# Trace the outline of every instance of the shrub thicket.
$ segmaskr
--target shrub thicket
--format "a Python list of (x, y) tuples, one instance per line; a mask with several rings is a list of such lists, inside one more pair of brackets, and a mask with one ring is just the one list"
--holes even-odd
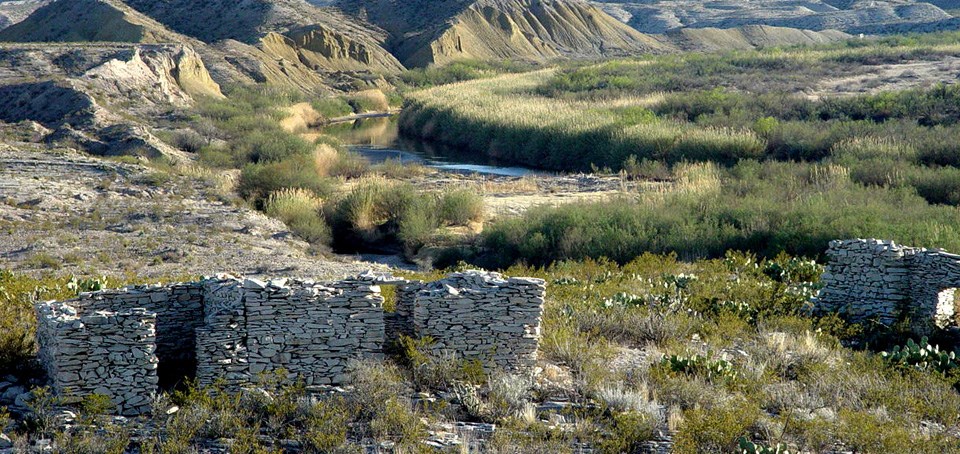
[(400, 244), (408, 254), (413, 254), (423, 246), (442, 225), (461, 225), (482, 219), (483, 205), (481, 197), (469, 191), (459, 190), (439, 194), (418, 192), (410, 183), (394, 182), (377, 177), (371, 177), (360, 181), (349, 191), (338, 198), (327, 213), (327, 218), (333, 230), (335, 247), (342, 250), (355, 251), (367, 248), (388, 249), (394, 244)]
[[(843, 167), (819, 164), (763, 163), (745, 161), (723, 173), (718, 185), (709, 178), (697, 177), (688, 189), (646, 197), (641, 201), (623, 199), (600, 203), (575, 203), (557, 207), (533, 208), (518, 218), (501, 220), (487, 229), (481, 236), (481, 255), (472, 259), (483, 265), (499, 268), (520, 261), (533, 264), (547, 264), (560, 260), (605, 257), (623, 263), (645, 252), (675, 252), (686, 258), (722, 256), (727, 250), (745, 250), (771, 257), (783, 251), (801, 255), (818, 256), (832, 239), (866, 237), (890, 238), (902, 243), (941, 247), (960, 251), (960, 242), (956, 241), (960, 216), (955, 208), (931, 205), (908, 187), (863, 187)], [(956, 189), (947, 191), (931, 181), (937, 197), (956, 196)]]
[(291, 189), (287, 188), (270, 194), (265, 204), (265, 212), (270, 216), (282, 221), (303, 239), (311, 243), (320, 244), (329, 244), (331, 240), (330, 230), (322, 216), (323, 201), (312, 192), (302, 189)]
[[(403, 132), (531, 166), (558, 170), (581, 171), (593, 168), (626, 169), (627, 164), (645, 160), (672, 163), (688, 160), (734, 164), (741, 159), (764, 159), (813, 161), (830, 159), (855, 169), (860, 164), (852, 157), (868, 153), (894, 166), (959, 165), (956, 141), (950, 139), (958, 133), (960, 86), (948, 85), (815, 100), (794, 95), (799, 90), (813, 88), (819, 79), (864, 72), (863, 61), (884, 60), (931, 59), (957, 54), (957, 48), (943, 45), (955, 37), (954, 32), (936, 36), (823, 46), (819, 48), (665, 56), (639, 60), (623, 60), (448, 85), (413, 93), (400, 121)], [(935, 195), (929, 187), (953, 178), (948, 170), (935, 177), (932, 170), (908, 170), (924, 176), (905, 180), (934, 204), (953, 199)]]
[[(924, 359), (913, 346), (899, 356), (846, 348), (841, 341), (861, 340), (862, 329), (831, 317), (817, 318), (804, 315), (809, 293), (822, 269), (809, 261), (783, 256), (764, 261), (750, 254), (730, 253), (721, 259), (683, 262), (674, 255), (645, 254), (621, 266), (609, 261), (561, 262), (547, 268), (516, 266), (506, 270), (507, 275), (541, 277), (551, 285), (542, 320), (544, 372), (533, 382), (527, 377), (488, 371), (452, 355), (427, 353), (426, 342), (406, 338), (402, 354), (382, 360), (356, 361), (348, 370), (350, 387), (346, 392), (312, 393), (300, 384), (287, 382), (285, 372), (262, 377), (260, 383), (237, 394), (189, 386), (159, 399), (145, 427), (137, 429), (139, 447), (149, 452), (190, 452), (208, 444), (210, 439), (231, 439), (231, 449), (255, 452), (296, 438), (310, 452), (354, 451), (361, 439), (390, 440), (403, 449), (414, 449), (426, 436), (425, 428), (470, 415), (498, 425), (488, 446), (522, 452), (563, 452), (586, 446), (606, 452), (633, 452), (658, 433), (673, 429), (677, 452), (720, 452), (744, 447), (784, 446), (792, 452), (821, 452), (838, 444), (865, 452), (950, 452), (956, 441), (948, 428), (959, 424), (960, 394), (954, 389), (956, 368), (930, 354)], [(55, 450), (83, 446), (88, 451), (116, 450), (130, 444), (130, 434), (98, 414), (109, 405), (92, 397), (75, 408), (78, 422), (63, 429), (53, 423), (52, 397), (39, 388), (32, 403), (36, 420), (19, 428), (18, 437), (28, 442), (42, 438), (53, 440)], [(32, 298), (64, 298), (86, 290), (118, 283), (29, 277), (0, 272), (0, 283), (14, 299), (0, 292), (0, 327), (17, 326), (21, 315), (6, 310), (9, 304), (27, 309)], [(537, 404), (558, 395), (566, 396), (570, 403), (560, 414), (577, 422), (561, 429), (541, 422), (559, 418)], [(943, 351), (957, 348), (950, 339), (938, 339)], [(20, 361), (30, 361), (33, 351), (15, 354)], [(437, 398), (411, 400), (420, 391)], [(430, 279), (437, 276), (411, 273), (409, 278)], [(24, 327), (21, 334), (32, 339), (33, 327)]]

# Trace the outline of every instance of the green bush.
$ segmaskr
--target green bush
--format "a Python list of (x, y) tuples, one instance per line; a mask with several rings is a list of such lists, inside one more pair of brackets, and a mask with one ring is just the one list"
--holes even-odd
[(732, 164), (741, 159), (754, 159), (762, 157), (766, 145), (750, 131), (738, 131), (726, 129), (693, 129), (685, 132), (668, 152), (668, 160), (673, 162), (690, 161), (705, 161)]
[(235, 146), (233, 153), (243, 158), (243, 162), (275, 162), (299, 155), (305, 155), (311, 153), (314, 145), (301, 138), (283, 131), (277, 130), (276, 131), (254, 132), (243, 137)]
[(732, 452), (736, 451), (740, 437), (750, 436), (752, 427), (756, 424), (759, 414), (758, 410), (748, 402), (730, 402), (716, 408), (694, 408), (683, 413), (683, 423), (680, 427), (675, 437), (675, 450), (679, 453)]
[(658, 423), (649, 415), (638, 412), (616, 413), (613, 418), (614, 422), (612, 436), (604, 437), (598, 447), (601, 452), (619, 453), (640, 452), (643, 446), (643, 442), (653, 439)]
[(354, 112), (349, 103), (340, 97), (328, 97), (311, 101), (312, 106), (323, 118), (327, 119), (341, 117), (349, 115)]
[(333, 193), (334, 182), (320, 174), (314, 166), (313, 157), (306, 155), (297, 155), (281, 161), (274, 161), (247, 165), (242, 170), (237, 189), (240, 195), (261, 205), (263, 200), (272, 193), (286, 188), (304, 189), (323, 197)]
[(339, 198), (328, 214), (328, 219), (333, 230), (335, 246), (342, 250), (355, 250), (359, 248), (381, 246), (397, 241), (411, 254), (415, 253), (439, 227), (436, 196), (420, 193), (407, 183), (396, 183), (377, 178), (373, 178), (359, 183), (348, 193)]
[(331, 240), (331, 232), (322, 215), (323, 201), (313, 193), (302, 189), (285, 189), (270, 194), (265, 203), (265, 211), (268, 215), (284, 222), (294, 232), (299, 236), (310, 243), (328, 245)]
[(407, 85), (414, 87), (428, 87), (488, 77), (510, 72), (524, 72), (532, 68), (528, 64), (512, 60), (491, 61), (469, 60), (459, 60), (449, 64), (440, 66), (433, 66), (408, 70), (400, 75), (400, 80)]
[(478, 194), (473, 190), (467, 189), (459, 189), (446, 192), (441, 195), (439, 203), (439, 218), (444, 222), (453, 225), (466, 225), (470, 222), (479, 222), (483, 220), (484, 212), (484, 206), (483, 197)]
[(684, 258), (721, 257), (729, 250), (751, 251), (765, 257), (774, 257), (783, 251), (796, 255), (813, 257), (820, 256), (831, 239), (865, 237), (890, 238), (906, 244), (936, 245), (948, 249), (960, 249), (960, 244), (943, 232), (956, 231), (960, 215), (953, 208), (928, 204), (910, 188), (863, 187), (852, 182), (844, 168), (819, 165), (742, 162), (721, 178), (720, 188), (691, 193), (680, 192), (642, 201), (624, 200), (534, 208), (517, 218), (500, 220), (487, 228), (481, 236), (479, 254), (470, 260), (487, 268), (503, 267), (521, 261), (539, 266), (562, 260), (605, 257), (623, 264), (646, 252), (675, 252)]
[(885, 420), (881, 417), (864, 412), (859, 411), (841, 410), (839, 416), (840, 422), (837, 436), (847, 447), (855, 452), (874, 453), (905, 452), (915, 451), (916, 446), (911, 440), (910, 434), (906, 428), (892, 420)]

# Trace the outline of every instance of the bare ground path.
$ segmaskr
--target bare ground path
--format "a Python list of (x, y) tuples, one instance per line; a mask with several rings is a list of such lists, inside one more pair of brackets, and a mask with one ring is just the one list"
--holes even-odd
[(25, 143), (0, 146), (0, 267), (30, 272), (41, 272), (56, 268), (78, 274), (98, 274), (156, 276), (187, 275), (235, 272), (251, 275), (284, 275), (324, 278), (338, 278), (378, 266), (344, 257), (319, 257), (308, 252), (308, 245), (296, 239), (282, 224), (238, 203), (234, 197), (207, 179), (195, 176), (169, 176), (142, 166), (103, 160), (67, 150), (47, 150), (45, 146)]

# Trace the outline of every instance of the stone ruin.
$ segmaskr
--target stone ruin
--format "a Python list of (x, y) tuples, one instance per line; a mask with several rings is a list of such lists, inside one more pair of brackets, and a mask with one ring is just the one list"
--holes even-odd
[(814, 300), (815, 310), (820, 313), (836, 312), (852, 322), (875, 321), (887, 326), (908, 318), (912, 331), (925, 336), (953, 322), (955, 289), (960, 286), (960, 256), (937, 249), (914, 248), (876, 239), (832, 240), (827, 253), (829, 260), (826, 271), (821, 277), (822, 289)]
[[(484, 368), (528, 372), (536, 363), (546, 282), (531, 278), (505, 278), (496, 273), (472, 271), (451, 274), (437, 282), (425, 283), (369, 273), (335, 283), (281, 279), (266, 282), (223, 275), (189, 283), (131, 287), (87, 293), (68, 301), (37, 304), (39, 357), (55, 393), (70, 400), (94, 393), (108, 396), (123, 416), (147, 413), (160, 386), (193, 374), (201, 385), (217, 384), (232, 392), (257, 381), (261, 374), (284, 370), (288, 378), (301, 380), (308, 385), (340, 384), (346, 380), (348, 363), (355, 358), (381, 358), (384, 346), (403, 335), (434, 338), (433, 349), (480, 361)], [(396, 312), (385, 313), (380, 285), (396, 285)]]

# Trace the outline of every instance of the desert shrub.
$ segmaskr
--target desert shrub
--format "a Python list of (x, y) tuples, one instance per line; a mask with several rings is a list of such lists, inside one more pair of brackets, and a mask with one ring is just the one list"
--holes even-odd
[(839, 416), (840, 421), (837, 436), (847, 447), (855, 452), (879, 453), (884, 452), (903, 452), (915, 450), (916, 447), (908, 430), (895, 421), (867, 412), (859, 411), (841, 410)]
[(434, 234), (440, 224), (436, 209), (436, 201), (431, 195), (421, 195), (404, 203), (399, 214), (397, 237), (404, 246), (408, 254), (412, 255), (427, 243), (428, 239)]
[(354, 112), (350, 104), (345, 100), (339, 97), (327, 97), (325, 98), (316, 99), (311, 101), (311, 106), (323, 117), (327, 119), (346, 116)]
[(410, 253), (414, 253), (420, 248), (439, 226), (436, 197), (428, 193), (420, 193), (407, 183), (390, 182), (381, 178), (370, 178), (361, 181), (348, 193), (339, 198), (328, 213), (328, 219), (333, 230), (335, 244), (339, 247), (348, 250), (386, 244), (396, 240)]
[(378, 229), (388, 221), (391, 215), (388, 211), (387, 200), (390, 195), (392, 187), (388, 182), (373, 179), (359, 182), (348, 194), (337, 200), (336, 204), (330, 212), (330, 219), (335, 235), (352, 234), (364, 241), (371, 242), (381, 240), (383, 233)]
[(726, 129), (716, 129), (704, 128), (686, 131), (668, 153), (668, 159), (675, 162), (684, 161), (709, 161), (723, 163), (734, 163), (741, 159), (753, 159), (761, 157), (766, 146), (754, 133), (747, 131), (738, 131)]
[(323, 206), (322, 200), (310, 191), (302, 189), (283, 189), (270, 194), (265, 203), (265, 210), (268, 215), (282, 221), (288, 226), (299, 236), (308, 242), (320, 244), (329, 244), (331, 237), (330, 230), (323, 218), (321, 211)]
[[(36, 325), (33, 304), (38, 301), (61, 300), (74, 297), (81, 288), (77, 286), (71, 286), (71, 277), (55, 278), (50, 276), (34, 277), (15, 273), (0, 267), (0, 373), (7, 374), (30, 371), (35, 350), (34, 338)], [(118, 285), (116, 281), (110, 280), (110, 285)]]
[(643, 446), (643, 442), (653, 439), (658, 425), (657, 417), (641, 412), (627, 411), (629, 412), (616, 413), (613, 417), (613, 433), (608, 437), (604, 437), (598, 446), (602, 452), (639, 452)]
[(346, 408), (346, 404), (341, 399), (327, 399), (320, 400), (313, 404), (305, 423), (305, 430), (302, 436), (305, 443), (310, 452), (324, 453), (333, 451), (347, 443), (348, 425), (353, 418), (354, 412)]
[(678, 453), (716, 452), (732, 452), (737, 450), (740, 437), (751, 436), (751, 429), (756, 423), (760, 415), (755, 406), (748, 402), (730, 402), (716, 408), (694, 408), (683, 413), (683, 422), (675, 438), (675, 448)]
[(369, 420), (386, 410), (388, 400), (400, 398), (405, 389), (403, 377), (399, 368), (391, 363), (372, 360), (357, 360), (351, 362), (348, 367), (349, 383), (354, 387), (354, 391), (350, 396), (360, 411), (360, 419)]
[(194, 153), (198, 152), (209, 144), (209, 140), (193, 129), (182, 129), (159, 134), (158, 136), (172, 146), (185, 152)]
[(611, 340), (639, 345), (643, 345), (649, 342), (660, 344), (670, 340), (687, 338), (699, 323), (694, 316), (684, 311), (672, 311), (668, 309), (649, 307), (607, 307), (602, 310), (590, 311), (579, 316), (576, 321), (579, 330), (585, 332), (596, 332)]
[(259, 204), (272, 193), (284, 189), (290, 188), (307, 190), (322, 197), (333, 193), (333, 182), (319, 174), (316, 169), (311, 155), (299, 155), (281, 161), (277, 161), (253, 164), (249, 164), (242, 169), (238, 185), (238, 191), (241, 196)]
[(134, 180), (135, 183), (155, 187), (160, 187), (169, 183), (173, 179), (170, 173), (163, 171), (149, 171), (137, 176)]
[(530, 406), (530, 395), (535, 383), (528, 376), (503, 373), (492, 373), (488, 382), (489, 391), (487, 397), (487, 405), (494, 415), (494, 419), (499, 419), (511, 416), (519, 416)]
[(420, 444), (427, 435), (426, 426), (421, 420), (419, 415), (412, 410), (408, 402), (398, 397), (392, 397), (385, 402), (384, 411), (376, 415), (370, 422), (371, 434), (378, 439), (395, 441), (402, 447), (414, 447)]
[(644, 414), (649, 421), (654, 422), (659, 419), (659, 407), (656, 401), (652, 400), (649, 395), (649, 391), (645, 383), (641, 385), (639, 389), (632, 389), (621, 383), (614, 384), (605, 384), (600, 386), (592, 393), (594, 398), (604, 407), (608, 410), (616, 413), (633, 412)]
[(301, 138), (280, 130), (273, 131), (254, 132), (244, 137), (238, 141), (231, 152), (242, 159), (238, 162), (277, 162), (294, 156), (309, 154), (314, 148), (312, 144)]
[(470, 260), (489, 268), (503, 267), (520, 260), (533, 264), (544, 265), (560, 260), (604, 257), (624, 264), (645, 252), (676, 252), (682, 257), (721, 257), (728, 250), (752, 251), (762, 256), (775, 257), (781, 250), (796, 255), (813, 257), (822, 254), (830, 239), (854, 237), (895, 238), (906, 244), (934, 244), (950, 249), (950, 240), (939, 232), (954, 229), (957, 213), (950, 208), (932, 205), (916, 195), (912, 188), (869, 188), (852, 183), (844, 168), (767, 162), (761, 163), (741, 162), (722, 177), (723, 184), (713, 192), (677, 193), (639, 200), (617, 200), (595, 203), (574, 203), (556, 207), (532, 208), (518, 218), (501, 220), (488, 227), (481, 236), (482, 253)]
[(483, 198), (473, 190), (467, 189), (459, 189), (445, 192), (441, 195), (439, 202), (439, 218), (446, 223), (454, 225), (466, 225), (470, 222), (478, 222), (483, 220), (484, 212), (484, 205)]
[(610, 371), (603, 366), (614, 356), (615, 352), (613, 345), (607, 340), (601, 337), (592, 336), (565, 325), (557, 324), (545, 332), (541, 344), (541, 351), (545, 357), (556, 363), (566, 365), (572, 370), (574, 377), (585, 388), (594, 387), (609, 378)]
[(57, 453), (72, 454), (100, 453), (107, 454), (121, 454), (125, 452), (131, 441), (132, 435), (128, 429), (113, 424), (109, 424), (96, 431), (86, 429), (82, 427), (70, 428), (55, 435), (53, 442), (57, 445)]
[(228, 90), (228, 98), (220, 100), (207, 98), (198, 103), (198, 113), (220, 131), (225, 141), (222, 145), (201, 147), (198, 151), (203, 162), (221, 167), (241, 168), (246, 164), (252, 162), (279, 161), (300, 154), (312, 152), (312, 144), (292, 133), (283, 130), (278, 122), (286, 115), (281, 108), (298, 102), (302, 99), (299, 94), (269, 87), (236, 87)]
[(355, 113), (380, 112), (388, 110), (390, 106), (387, 96), (380, 89), (372, 89), (354, 93), (350, 95), (347, 101)]
[(424, 391), (437, 390), (451, 390), (456, 382), (462, 382), (478, 384), (486, 382), (486, 375), (481, 364), (475, 360), (460, 359), (453, 351), (436, 351), (431, 347), (435, 340), (429, 337), (423, 338), (413, 338), (406, 336), (399, 336), (398, 345), (401, 360), (411, 374), (412, 382), (416, 389)]

